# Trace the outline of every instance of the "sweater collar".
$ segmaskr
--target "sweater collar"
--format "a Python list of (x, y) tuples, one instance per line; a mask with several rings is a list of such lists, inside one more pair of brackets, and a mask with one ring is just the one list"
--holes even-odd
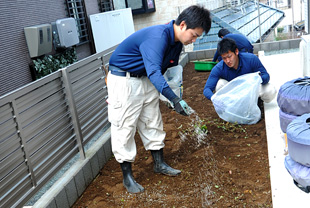
[(172, 21), (168, 23), (168, 27), (170, 36), (170, 45), (175, 45), (176, 44), (175, 39), (174, 27), (173, 26), (175, 22), (175, 20), (172, 20)]

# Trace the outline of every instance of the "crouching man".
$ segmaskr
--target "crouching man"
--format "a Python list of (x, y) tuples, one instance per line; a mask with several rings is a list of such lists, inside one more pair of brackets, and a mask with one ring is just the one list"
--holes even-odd
[(204, 87), (203, 93), (206, 98), (210, 100), (214, 93), (220, 89), (230, 81), (239, 76), (246, 74), (255, 72), (259, 72), (262, 79), (261, 88), (260, 86), (259, 96), (264, 102), (268, 103), (272, 101), (276, 95), (277, 91), (273, 85), (269, 83), (270, 77), (268, 73), (263, 65), (257, 56), (251, 53), (240, 53), (234, 40), (229, 38), (225, 38), (218, 43), (217, 50), (219, 54), (223, 59), (213, 67)]

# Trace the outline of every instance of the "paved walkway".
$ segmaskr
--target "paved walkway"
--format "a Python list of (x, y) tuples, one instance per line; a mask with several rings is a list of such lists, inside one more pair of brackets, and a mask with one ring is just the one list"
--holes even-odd
[[(270, 103), (264, 103), (265, 113), (265, 117), (267, 136), (268, 149), (270, 169), (271, 185), (273, 205), (273, 208), (310, 208), (310, 193), (308, 194), (302, 191), (294, 185), (292, 178), (284, 166), (285, 151), (285, 144), (284, 135), (280, 128), (279, 113), (279, 108), (277, 104), (276, 98)], [(281, 85), (288, 81), (299, 77), (303, 77), (303, 72), (300, 66), (300, 53), (299, 52), (294, 52), (271, 55), (259, 55), (259, 57), (265, 67), (271, 76), (270, 82), (274, 84), (279, 89)]]

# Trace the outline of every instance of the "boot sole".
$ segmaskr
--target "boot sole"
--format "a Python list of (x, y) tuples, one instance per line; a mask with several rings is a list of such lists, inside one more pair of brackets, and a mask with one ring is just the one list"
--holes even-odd
[(181, 172), (175, 174), (162, 172), (160, 171), (154, 171), (155, 173), (160, 174), (166, 175), (169, 176), (176, 176), (180, 175)]

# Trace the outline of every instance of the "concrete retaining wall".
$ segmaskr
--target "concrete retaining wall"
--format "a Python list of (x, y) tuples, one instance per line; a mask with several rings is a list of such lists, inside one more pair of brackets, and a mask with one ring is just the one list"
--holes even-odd
[(67, 171), (64, 174), (33, 206), (33, 208), (41, 208), (45, 207), (50, 208), (71, 207), (82, 194), (89, 184), (95, 179), (99, 172), (104, 166), (108, 160), (112, 157), (111, 143), (110, 134), (110, 128), (86, 151), (86, 160), (79, 160)]
[[(254, 53), (258, 55), (258, 51), (264, 51), (266, 52), (283, 50), (300, 48), (299, 47), (299, 46), (301, 39), (299, 38), (300, 39), (296, 39), (277, 41), (273, 42), (257, 43), (253, 44), (254, 48)], [(188, 52), (188, 57), (189, 61), (195, 60), (208, 59), (212, 59), (215, 53), (216, 49), (209, 49), (207, 50), (202, 50), (198, 51)]]

